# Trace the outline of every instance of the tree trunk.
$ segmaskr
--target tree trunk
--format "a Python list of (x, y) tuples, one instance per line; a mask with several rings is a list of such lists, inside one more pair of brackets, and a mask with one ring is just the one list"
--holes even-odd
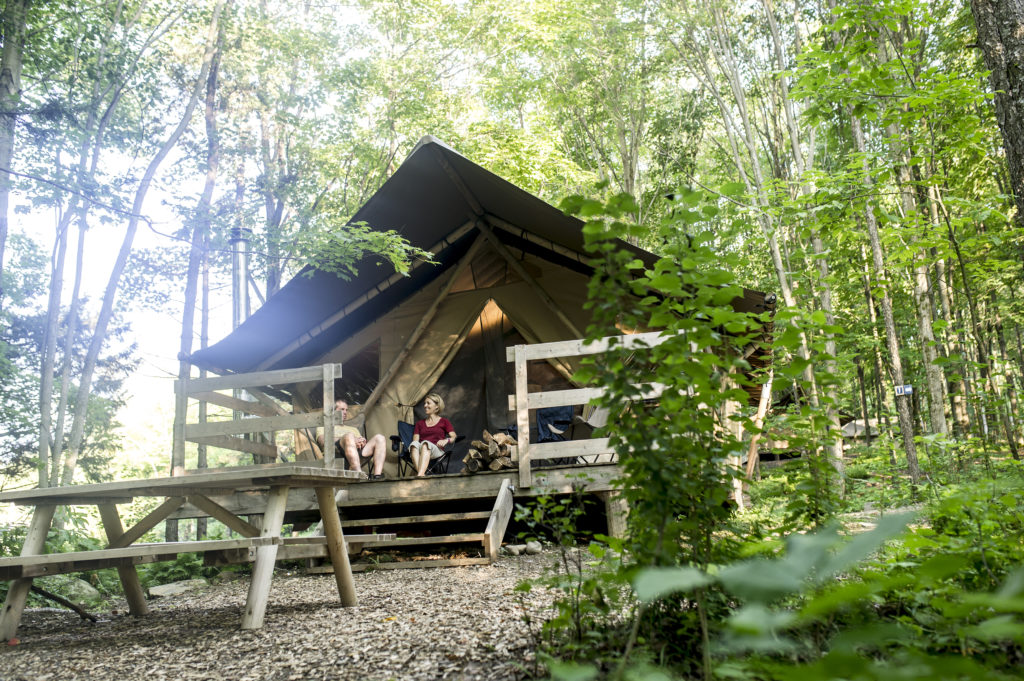
[(70, 484), (76, 467), (84, 436), (85, 422), (93, 375), (111, 318), (120, 280), (132, 248), (144, 201), (157, 170), (166, 157), (175, 146), (189, 124), (206, 82), (218, 32), (218, 23), (221, 11), (226, 0), (220, 0), (214, 10), (206, 42), (206, 48), (201, 69), (189, 101), (180, 121), (149, 164), (136, 190), (131, 215), (121, 247), (107, 283), (93, 338), (83, 365), (70, 436), (67, 455), (61, 480), (62, 484)]
[(15, 132), (17, 116), (15, 112), (20, 104), (22, 59), (26, 33), (26, 11), (30, 0), (7, 0), (0, 22), (3, 40), (3, 48), (0, 57), (0, 309), (3, 308), (4, 292), (2, 286), (3, 266), (8, 229), (9, 197), (12, 184), (8, 172), (12, 167), (14, 154)]
[[(883, 293), (881, 304), (892, 373), (895, 385), (904, 385), (904, 377), (899, 344), (894, 320), (887, 276), (877, 223), (872, 207), (868, 201), (865, 207), (865, 219), (867, 224), (875, 275), (880, 284)], [(916, 485), (920, 480), (920, 471), (913, 434), (913, 425), (908, 397), (904, 395), (895, 397), (904, 449), (912, 482)], [(856, 152), (862, 155), (863, 180), (868, 197), (875, 192), (870, 177), (870, 168), (865, 154), (866, 150), (865, 139), (859, 118), (852, 114), (850, 118)]]
[[(815, 184), (807, 175), (813, 164), (813, 156), (806, 160), (801, 147), (801, 135), (793, 101), (790, 96), (782, 43), (771, 0), (761, 0), (772, 37), (779, 87), (779, 94), (783, 107), (799, 191), (806, 198), (815, 192)], [(821, 237), (817, 230), (811, 229), (811, 241), (819, 276), (819, 303), (829, 326), (835, 326), (828, 258)], [(845, 493), (845, 474), (843, 456), (843, 443), (837, 408), (838, 401), (835, 388), (831, 386), (824, 391), (827, 397), (826, 414), (833, 432), (830, 440), (830, 460), (839, 477), (840, 495)], [(834, 334), (830, 330), (825, 332), (825, 352), (829, 357), (825, 363), (826, 371), (834, 377), (837, 373), (837, 345)], [(808, 147), (813, 150), (813, 133)]]
[(996, 116), (1003, 139), (1012, 193), (1015, 199), (1017, 210), (1016, 220), (1019, 227), (1024, 225), (1024, 3), (1020, 0), (970, 0), (978, 36), (978, 45), (981, 50), (993, 90)]

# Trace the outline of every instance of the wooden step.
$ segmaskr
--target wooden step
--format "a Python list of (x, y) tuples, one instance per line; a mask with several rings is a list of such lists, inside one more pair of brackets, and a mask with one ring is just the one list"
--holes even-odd
[(353, 527), (363, 527), (389, 525), (411, 524), (486, 519), (491, 515), (491, 511), (481, 511), (477, 512), (469, 512), (406, 516), (342, 520), (342, 528)]
[[(325, 536), (310, 536), (308, 537), (287, 537), (282, 539), (282, 544), (278, 549), (276, 556), (276, 561), (309, 559), (328, 557), (328, 552)], [(246, 555), (238, 550), (225, 550), (214, 552), (208, 552), (204, 558), (204, 564), (216, 567), (241, 563), (252, 561)], [(353, 534), (345, 536), (346, 547), (349, 554), (359, 554), (367, 541), (383, 541), (394, 539), (395, 535), (391, 533), (378, 533), (376, 534)]]
[(363, 544), (364, 548), (379, 548), (386, 547), (390, 548), (410, 546), (423, 546), (456, 543), (480, 543), (484, 541), (487, 535), (483, 533), (444, 535), (428, 537), (397, 537), (393, 539), (380, 541), (368, 541)]
[[(350, 565), (353, 572), (363, 572), (375, 570), (386, 570), (449, 567), (483, 565), (487, 565), (491, 563), (490, 559), (486, 557), (465, 557), (467, 558), (410, 560), (398, 562), (382, 562), (378, 563), (366, 562), (355, 562)], [(333, 566), (328, 564), (306, 568), (305, 573), (310, 574), (333, 574)]]

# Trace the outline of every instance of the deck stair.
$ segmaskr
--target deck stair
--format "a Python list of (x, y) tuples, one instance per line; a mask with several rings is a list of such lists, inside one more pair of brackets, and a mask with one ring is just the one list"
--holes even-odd
[[(504, 479), (495, 497), (474, 499), (452, 499), (426, 503), (414, 497), (403, 503), (398, 500), (391, 504), (366, 506), (341, 506), (343, 527), (347, 535), (393, 537), (360, 543), (362, 554), (353, 557), (352, 571), (492, 564), (496, 558), (513, 509), (513, 488), (511, 479)], [(332, 572), (332, 565), (326, 564), (308, 566), (307, 571), (314, 573)]]

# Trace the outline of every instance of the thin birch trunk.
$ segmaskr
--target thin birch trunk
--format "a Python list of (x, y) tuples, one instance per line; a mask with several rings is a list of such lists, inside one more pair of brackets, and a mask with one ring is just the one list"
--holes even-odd
[(3, 276), (3, 267), (8, 230), (9, 198), (12, 184), (8, 170), (12, 169), (17, 117), (16, 112), (20, 104), (21, 90), (22, 57), (26, 35), (26, 12), (30, 0), (7, 0), (0, 20), (2, 24), (3, 48), (0, 57), (0, 311), (4, 305)]
[[(893, 379), (896, 385), (904, 385), (904, 377), (899, 344), (893, 314), (888, 281), (877, 223), (870, 200), (866, 200), (864, 215), (868, 230), (875, 276), (880, 285), (883, 294), (881, 304)], [(895, 399), (903, 443), (909, 471), (913, 484), (919, 484), (921, 475), (914, 439), (913, 426), (908, 396), (896, 396)], [(868, 197), (875, 191), (866, 154), (866, 144), (859, 117), (851, 113), (850, 120), (856, 152), (861, 155), (863, 176), (862, 183)]]
[(206, 82), (218, 33), (218, 22), (225, 0), (220, 0), (214, 10), (206, 41), (206, 47), (200, 72), (182, 118), (149, 164), (136, 190), (132, 212), (122, 244), (108, 281), (92, 342), (85, 360), (76, 401), (67, 456), (62, 477), (62, 484), (70, 484), (76, 467), (84, 435), (85, 421), (93, 376), (109, 323), (113, 315), (113, 309), (119, 283), (131, 251), (145, 199), (156, 172), (166, 157), (175, 146), (189, 124)]
[[(813, 155), (806, 159), (801, 146), (801, 136), (793, 102), (789, 94), (789, 81), (786, 72), (782, 43), (771, 0), (761, 0), (772, 37), (776, 67), (778, 71), (779, 95), (782, 102), (800, 194), (806, 197), (811, 196), (815, 190), (814, 181), (807, 176), (813, 164)], [(819, 277), (819, 304), (829, 326), (835, 326), (836, 322), (833, 308), (828, 259), (820, 234), (816, 229), (811, 229), (811, 242)], [(839, 476), (841, 495), (845, 492), (845, 475), (843, 457), (843, 443), (837, 408), (838, 401), (835, 386), (826, 389), (828, 399), (826, 414), (833, 432), (830, 440), (831, 462)], [(834, 334), (830, 331), (825, 332), (825, 352), (829, 357), (824, 364), (829, 375), (837, 376), (837, 363), (838, 349)], [(809, 148), (813, 149), (813, 134), (811, 134)]]

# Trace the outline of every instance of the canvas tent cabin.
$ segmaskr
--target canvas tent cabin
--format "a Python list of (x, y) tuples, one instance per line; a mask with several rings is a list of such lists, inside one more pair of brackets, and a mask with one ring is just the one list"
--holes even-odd
[[(191, 356), (192, 364), (223, 374), (262, 372), (337, 363), (343, 368), (332, 392), (364, 406), (365, 431), (395, 435), (398, 422), (423, 418), (417, 407), (429, 392), (439, 392), (447, 402), (446, 415), (468, 440), (479, 438), (484, 428), (497, 432), (517, 423), (507, 396), (516, 392), (512, 365), (505, 356), (507, 347), (583, 338), (589, 314), (583, 309), (591, 270), (583, 246), (582, 223), (475, 164), (436, 139), (425, 136), (400, 167), (351, 219), (381, 230), (395, 230), (414, 245), (432, 252), (436, 264), (418, 263), (403, 277), (374, 261), (362, 261), (349, 281), (309, 265), (224, 340)], [(531, 362), (527, 379), (532, 389), (570, 388), (571, 371), (564, 362)], [(288, 387), (295, 411), (319, 411), (317, 384), (309, 382)], [(748, 290), (736, 306), (759, 313), (770, 308), (774, 297)], [(622, 245), (650, 265), (656, 256), (626, 243)], [(458, 470), (463, 451), (456, 451), (450, 472)], [(385, 473), (395, 476), (393, 454)]]

